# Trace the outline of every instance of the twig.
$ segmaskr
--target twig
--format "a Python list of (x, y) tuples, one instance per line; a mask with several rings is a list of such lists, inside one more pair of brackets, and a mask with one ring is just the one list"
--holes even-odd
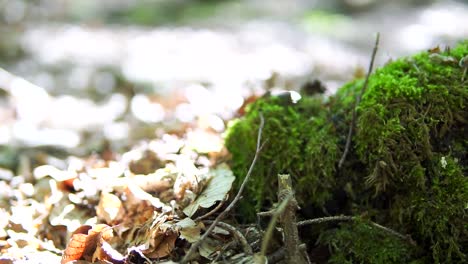
[(273, 210), (270, 210), (262, 212), (257, 213), (257, 216), (260, 217), (269, 217), (273, 216), (276, 211), (276, 209), (271, 209)]
[[(297, 223), (297, 226), (301, 226), (321, 223), (339, 221), (355, 221), (360, 219), (360, 218), (353, 216), (330, 216), (332, 217), (327, 217), (312, 219), (301, 221)], [(371, 221), (368, 221), (370, 225), (371, 225), (390, 234), (399, 238), (407, 241), (414, 245), (415, 245), (415, 242), (408, 235), (404, 235), (394, 230)]]
[(262, 240), (262, 244), (260, 254), (260, 256), (265, 257), (267, 252), (268, 246), (270, 240), (273, 235), (274, 228), (276, 227), (276, 223), (281, 214), (283, 214), (283, 213), (291, 199), (292, 199), (292, 195), (290, 195), (284, 199), (275, 210), (265, 233)]
[(222, 256), (223, 252), (236, 242), (232, 241), (230, 241), (230, 242), (223, 246), (220, 251), (219, 251), (217, 255), (211, 262), (211, 264), (217, 263), (218, 259)]
[(352, 136), (353, 131), (355, 126), (357, 116), (357, 112), (356, 109), (359, 104), (366, 89), (368, 85), (369, 78), (372, 71), (376, 55), (378, 48), (380, 37), (380, 33), (377, 33), (375, 43), (372, 54), (371, 59), (365, 81), (362, 88), (353, 105), (353, 111), (351, 125), (350, 125), (348, 133), (344, 151), (338, 165), (338, 169), (341, 169), (348, 153), (350, 147)]
[[(242, 247), (244, 251), (247, 255), (252, 255), (253, 253), (253, 251), (247, 240), (241, 232), (233, 226), (228, 224), (224, 222), (219, 221), (217, 224), (218, 227), (225, 229), (235, 236), (242, 246)], [(203, 222), (205, 222), (209, 224), (211, 224), (215, 221), (209, 220), (207, 220)]]
[(208, 217), (216, 212), (224, 205), (225, 201), (227, 201), (229, 197), (229, 194), (227, 194), (225, 198), (212, 210), (201, 216), (200, 216), (193, 220), (196, 222), (197, 222), (207, 218)]
[(324, 222), (343, 221), (352, 221), (354, 218), (351, 216), (333, 216), (329, 217), (325, 217), (312, 219), (301, 221), (297, 223), (298, 226), (302, 226), (306, 225), (324, 223)]
[[(282, 247), (278, 249), (278, 250), (271, 254), (267, 256), (267, 259), (269, 264), (273, 264), (278, 262), (284, 259), (286, 253), (286, 249), (283, 247)], [(307, 250), (306, 246), (305, 244), (301, 244), (298, 248), (302, 251)]]
[(299, 247), (302, 244), (299, 237), (296, 216), (296, 212), (298, 208), (297, 202), (294, 195), (294, 191), (292, 187), (292, 181), (290, 175), (286, 174), (278, 174), (278, 200), (282, 203), (287, 200), (286, 206), (282, 213), (280, 213), (279, 221), (284, 233), (284, 245), (286, 249), (286, 263), (291, 264), (304, 264), (309, 262)]
[(260, 112), (260, 125), (258, 131), (257, 139), (256, 150), (253, 160), (245, 177), (236, 195), (233, 200), (224, 211), (221, 212), (215, 219), (198, 241), (191, 245), (188, 251), (180, 263), (184, 264), (188, 262), (194, 253), (205, 239), (206, 239), (216, 226), (219, 221), (224, 218), (227, 214), (236, 204), (241, 198), (242, 193), (245, 187), (247, 182), (249, 179), (259, 155), (260, 152), (265, 145), (265, 142), (261, 144), (261, 141), (264, 124), (264, 117)]

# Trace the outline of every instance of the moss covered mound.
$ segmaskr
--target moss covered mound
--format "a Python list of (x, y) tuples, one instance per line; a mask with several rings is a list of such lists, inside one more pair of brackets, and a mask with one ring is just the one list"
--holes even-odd
[[(369, 219), (411, 236), (419, 250), (411, 250), (399, 257), (395, 255), (394, 262), (408, 262), (409, 257), (426, 262), (458, 263), (466, 261), (466, 252), (468, 248), (467, 213), (468, 191), (467, 165), (468, 81), (467, 71), (468, 41), (464, 41), (454, 48), (443, 51), (433, 50), (391, 62), (371, 75), (368, 86), (357, 109), (358, 117), (349, 154), (343, 167), (338, 171), (337, 164), (344, 150), (347, 132), (350, 125), (355, 98), (362, 88), (362, 79), (345, 84), (334, 96), (327, 98), (304, 96), (296, 105), (279, 97), (266, 97), (250, 105), (246, 115), (232, 123), (227, 133), (226, 146), (232, 154), (232, 165), (238, 184), (242, 181), (255, 153), (255, 144), (260, 112), (265, 118), (264, 138), (269, 141), (263, 150), (241, 204), (242, 215), (253, 220), (255, 211), (269, 206), (276, 201), (276, 178), (278, 173), (290, 173), (294, 179), (298, 200), (303, 208), (315, 208), (304, 213), (308, 218), (331, 214), (342, 214), (365, 215)], [(386, 263), (388, 256), (365, 259), (359, 254), (353, 254), (357, 249), (345, 242), (348, 231), (356, 233), (361, 241), (355, 246), (372, 243), (372, 236), (361, 236), (359, 226), (343, 225), (334, 229), (336, 236), (328, 239), (323, 239), (323, 243), (336, 246), (331, 248), (332, 258), (362, 263)], [(388, 252), (384, 244), (381, 250)]]
[(466, 208), (468, 200), (467, 159), (467, 132), (468, 112), (466, 108), (468, 100), (468, 83), (464, 78), (463, 58), (468, 55), (468, 42), (464, 42), (453, 50), (440, 53), (425, 52), (410, 58), (400, 59), (376, 71), (359, 107), (359, 117), (355, 142), (356, 151), (360, 159), (366, 166), (366, 175), (364, 179), (367, 186), (375, 190), (375, 197), (385, 196), (388, 206), (386, 211), (392, 223), (398, 224), (406, 232), (411, 233), (432, 252), (434, 261), (450, 261), (454, 259), (465, 259), (468, 240), (466, 226)]
[[(247, 115), (231, 124), (227, 134), (226, 145), (233, 157), (232, 169), (237, 177), (236, 183), (240, 185), (255, 154), (256, 138), (259, 126), (259, 117), (260, 113), (265, 117), (265, 123), (263, 137), (267, 142), (255, 167), (252, 175), (252, 179), (245, 192), (245, 198), (241, 202), (242, 214), (250, 220), (255, 219), (255, 212), (265, 205), (270, 205), (276, 201), (277, 182), (276, 178), (278, 173), (290, 174), (295, 181), (299, 199), (306, 197), (314, 197), (313, 199), (300, 202), (307, 203), (322, 204), (331, 198), (331, 190), (334, 185), (334, 175), (335, 171), (334, 160), (339, 153), (336, 138), (328, 136), (332, 133), (333, 125), (327, 122), (326, 112), (322, 99), (318, 98), (307, 97), (294, 104), (284, 98), (272, 96), (261, 99), (249, 106)], [(323, 160), (323, 156), (334, 156)]]

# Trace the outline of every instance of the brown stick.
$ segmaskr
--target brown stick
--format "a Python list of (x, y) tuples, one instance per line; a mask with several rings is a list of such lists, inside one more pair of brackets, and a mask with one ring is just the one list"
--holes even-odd
[(303, 255), (304, 251), (301, 251), (299, 247), (301, 244), (298, 232), (296, 216), (296, 212), (298, 207), (294, 194), (292, 187), (292, 183), (290, 175), (286, 174), (279, 174), (278, 177), (278, 198), (280, 202), (290, 197), (290, 198), (284, 211), (280, 215), (280, 223), (284, 232), (284, 245), (286, 249), (286, 263), (293, 264), (304, 264), (308, 263), (306, 256)]
[(213, 214), (219, 210), (229, 198), (229, 193), (214, 209), (205, 214), (194, 219), (195, 222), (201, 221), (201, 220), (205, 219)]
[(349, 151), (351, 140), (357, 117), (357, 113), (356, 109), (359, 104), (366, 89), (368, 85), (368, 81), (373, 68), (374, 63), (376, 55), (378, 48), (380, 37), (380, 33), (377, 33), (375, 43), (372, 54), (371, 59), (365, 81), (362, 88), (353, 105), (353, 111), (351, 124), (349, 128), (349, 129), (345, 146), (345, 149), (341, 158), (338, 165), (338, 169), (341, 169), (348, 153)]
[(241, 198), (242, 193), (251, 174), (258, 158), (261, 150), (264, 146), (265, 142), (261, 143), (262, 134), (264, 125), (264, 117), (260, 112), (260, 124), (258, 132), (257, 139), (256, 151), (252, 162), (239, 190), (233, 200), (224, 211), (221, 212), (215, 219), (198, 241), (191, 245), (188, 251), (180, 263), (183, 264), (187, 263), (198, 248), (205, 239), (206, 239), (216, 226), (227, 214), (236, 204)]
[[(217, 226), (228, 231), (229, 232), (238, 240), (242, 247), (244, 251), (247, 255), (252, 255), (253, 251), (247, 240), (241, 232), (233, 226), (228, 224), (224, 222), (218, 221)], [(215, 221), (208, 220), (203, 221), (208, 224), (211, 224)]]
[[(311, 224), (315, 224), (327, 222), (342, 221), (355, 221), (359, 219), (358, 217), (352, 216), (330, 216), (332, 217), (327, 217), (312, 219), (301, 221), (297, 223), (297, 226), (302, 226)], [(414, 245), (415, 243), (408, 235), (404, 235), (394, 230), (374, 222), (369, 221), (369, 224), (392, 235), (401, 239), (404, 240), (408, 241), (409, 243)]]
[[(278, 262), (284, 259), (286, 253), (286, 249), (283, 247), (282, 247), (273, 253), (267, 256), (267, 259), (269, 264), (273, 264)], [(306, 251), (307, 249), (305, 244), (301, 244), (298, 248), (302, 251)]]

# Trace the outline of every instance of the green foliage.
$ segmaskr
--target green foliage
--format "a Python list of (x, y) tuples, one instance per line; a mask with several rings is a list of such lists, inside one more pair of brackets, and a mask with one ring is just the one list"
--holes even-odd
[(332, 255), (328, 262), (337, 264), (348, 263), (366, 263), (373, 264), (410, 263), (414, 258), (416, 252), (418, 252), (417, 248), (404, 241), (381, 230), (363, 221), (356, 221), (352, 223), (344, 223), (340, 224), (339, 228), (333, 229), (322, 233), (319, 239), (320, 243), (328, 245)]

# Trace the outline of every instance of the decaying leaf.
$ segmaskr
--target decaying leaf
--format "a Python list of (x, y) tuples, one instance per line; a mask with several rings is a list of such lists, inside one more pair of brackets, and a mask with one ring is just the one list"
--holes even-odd
[(175, 178), (175, 174), (169, 172), (163, 168), (164, 169), (159, 169), (155, 172), (150, 174), (144, 175), (134, 175), (131, 179), (134, 183), (146, 192), (159, 193), (168, 189), (172, 187), (174, 183)]
[(62, 257), (61, 264), (64, 264), (76, 260), (96, 261), (101, 260), (105, 260), (114, 263), (123, 263), (124, 257), (116, 251), (107, 243), (113, 236), (113, 232), (111, 228), (104, 224), (100, 224), (93, 227), (87, 225), (81, 226), (73, 233), (69, 243)]
[(215, 204), (216, 202), (224, 199), (224, 198), (231, 188), (232, 184), (235, 179), (231, 170), (228, 169), (227, 165), (221, 165), (216, 169), (210, 172), (212, 176), (207, 186), (197, 198), (194, 202), (187, 206), (183, 211), (187, 216), (192, 217), (199, 207), (208, 208)]
[(78, 260), (85, 254), (86, 248), (90, 246), (88, 244), (87, 246), (88, 232), (92, 227), (87, 225), (79, 227), (74, 233), (73, 233), (71, 238), (63, 255), (62, 258), (61, 264), (64, 264), (70, 261), (77, 260)]
[(94, 262), (98, 260), (103, 260), (116, 264), (120, 264), (124, 262), (124, 257), (107, 242), (101, 238), (100, 242), (96, 248), (96, 250), (93, 255), (92, 260)]
[(102, 192), (101, 195), (96, 211), (98, 218), (103, 219), (106, 223), (110, 223), (109, 224), (113, 222), (120, 216), (124, 213), (124, 209), (122, 203), (119, 198), (115, 195), (110, 193), (104, 192)]
[(191, 243), (193, 243), (199, 240), (200, 238), (201, 227), (202, 223), (197, 224), (196, 222), (189, 218), (186, 218), (175, 224), (179, 228), (180, 238), (184, 239)]
[(147, 257), (152, 258), (162, 258), (167, 256), (171, 253), (175, 246), (175, 242), (178, 236), (178, 234), (174, 232), (169, 232), (159, 235), (161, 236), (157, 236), (153, 242), (155, 244), (154, 249), (151, 250), (151, 252), (145, 254)]
[(160, 209), (168, 209), (171, 207), (168, 207), (165, 203), (161, 202), (159, 198), (153, 196), (145, 191), (137, 185), (132, 183), (129, 183), (128, 188), (128, 193), (132, 195), (134, 200), (146, 201), (150, 202), (153, 207)]
[(201, 243), (199, 250), (200, 255), (208, 259), (213, 259), (214, 257), (214, 253), (221, 248), (220, 244), (215, 241), (215, 240), (208, 238)]

